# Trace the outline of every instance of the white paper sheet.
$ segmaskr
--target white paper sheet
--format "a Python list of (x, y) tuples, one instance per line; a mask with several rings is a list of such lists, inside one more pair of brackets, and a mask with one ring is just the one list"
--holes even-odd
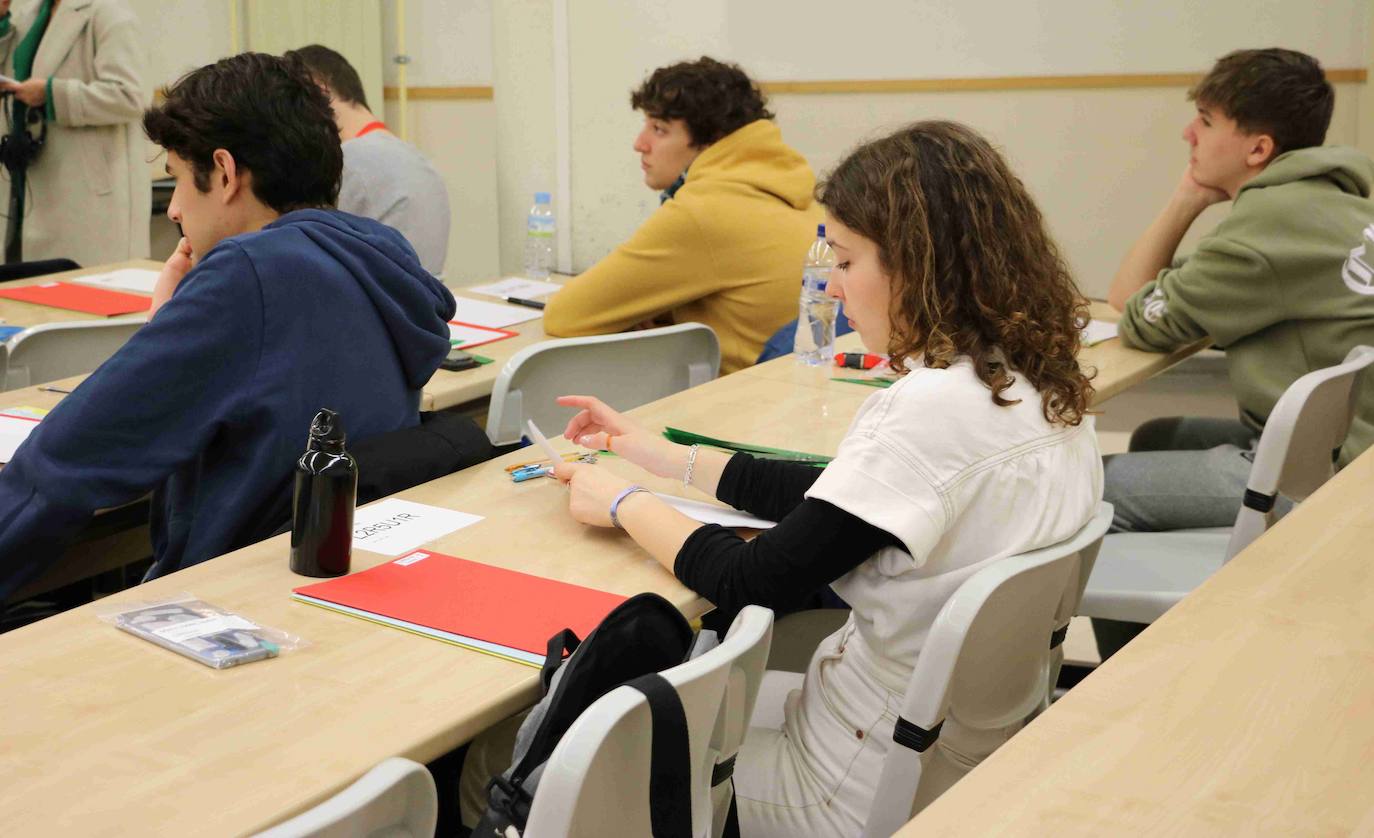
[(7, 463), (11, 461), (17, 449), (37, 427), (39, 423), (36, 418), (23, 417), (5, 414), (0, 414), (0, 463)]
[(442, 536), (481, 521), (483, 517), (448, 509), (392, 498), (355, 510), (353, 548), (391, 556), (398, 556)]
[(513, 297), (525, 299), (531, 299), (555, 293), (562, 287), (555, 283), (516, 277), (509, 277), (494, 283), (468, 287), (464, 290), (474, 293), (498, 297)]
[(1082, 330), (1083, 345), (1091, 346), (1118, 336), (1118, 323), (1094, 319)]
[(150, 269), (130, 268), (116, 270), (109, 273), (93, 275), (80, 278), (73, 280), (78, 283), (145, 294), (152, 294), (159, 272)]
[(748, 513), (726, 507), (664, 494), (654, 493), (662, 500), (686, 516), (702, 523), (715, 524), (727, 527), (741, 527), (757, 529), (767, 529), (776, 526), (776, 522), (758, 518)]
[(509, 326), (542, 317), (542, 310), (525, 307), (485, 302), (457, 296), (456, 301), (457, 305), (456, 312), (452, 319), (465, 323), (492, 328), (505, 328)]
[(460, 323), (449, 322), (450, 341), (459, 348), (464, 350), (510, 337), (506, 332), (492, 330)]

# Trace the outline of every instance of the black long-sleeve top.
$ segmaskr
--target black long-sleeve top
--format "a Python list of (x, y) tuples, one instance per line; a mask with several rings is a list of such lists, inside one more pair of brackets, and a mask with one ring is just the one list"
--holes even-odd
[(721, 475), (716, 495), (719, 500), (779, 524), (749, 542), (720, 525), (705, 525), (692, 532), (678, 552), (673, 566), (676, 577), (725, 612), (733, 613), (749, 603), (784, 611), (793, 610), (826, 585), (858, 566), (882, 547), (902, 545), (896, 537), (827, 502), (803, 497), (822, 471), (806, 465), (753, 458), (745, 453), (734, 454)]

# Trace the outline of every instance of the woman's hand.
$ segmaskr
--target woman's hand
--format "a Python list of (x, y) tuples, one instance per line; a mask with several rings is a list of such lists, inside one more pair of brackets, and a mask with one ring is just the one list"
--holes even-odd
[(595, 465), (577, 462), (558, 462), (554, 468), (554, 476), (570, 489), (569, 509), (574, 519), (581, 523), (602, 527), (613, 527), (609, 512), (611, 504), (619, 493), (630, 486), (631, 482)]
[(155, 283), (149, 315), (150, 320), (160, 307), (168, 301), (177, 287), (194, 265), (194, 259), (188, 238), (182, 237), (173, 253), (165, 263)]
[(649, 431), (594, 397), (570, 395), (558, 397), (557, 403), (563, 406), (580, 408), (580, 412), (570, 420), (564, 432), (565, 438), (587, 448), (610, 451), (660, 477), (681, 477), (685, 462), (685, 449)]

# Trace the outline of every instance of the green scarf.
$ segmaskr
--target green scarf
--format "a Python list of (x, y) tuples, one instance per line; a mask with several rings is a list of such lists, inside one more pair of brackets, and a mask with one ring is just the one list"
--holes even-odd
[[(31, 77), (34, 60), (52, 13), (52, 0), (43, 0), (33, 24), (15, 49), (13, 62), (14, 76), (17, 81), (25, 81)], [(22, 126), (27, 115), (28, 107), (16, 99), (13, 103), (14, 126)], [(47, 118), (52, 119), (54, 115), (53, 110), (51, 84), (49, 84), (47, 94)]]

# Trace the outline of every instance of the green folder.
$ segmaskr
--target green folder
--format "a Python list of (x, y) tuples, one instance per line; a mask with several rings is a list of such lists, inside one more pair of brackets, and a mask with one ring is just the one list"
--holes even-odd
[(896, 382), (892, 379), (884, 378), (858, 378), (832, 377), (832, 381), (856, 384), (866, 386), (880, 388), (889, 388)]
[(668, 426), (663, 433), (666, 438), (675, 443), (687, 445), (697, 444), (729, 451), (743, 452), (759, 458), (796, 462), (821, 467), (832, 461), (832, 457), (809, 453), (717, 439)]

